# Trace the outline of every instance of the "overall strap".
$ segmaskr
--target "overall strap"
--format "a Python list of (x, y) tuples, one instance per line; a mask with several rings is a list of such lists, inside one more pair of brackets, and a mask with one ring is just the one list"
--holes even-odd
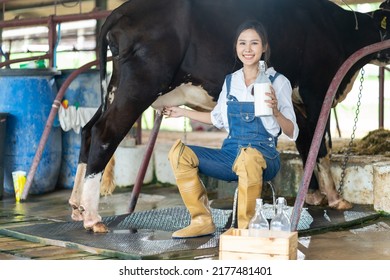
[(227, 93), (227, 97), (228, 97), (230, 93), (231, 83), (232, 75), (230, 74), (226, 76), (226, 83)]
[(230, 93), (231, 86), (232, 74), (230, 74), (226, 76), (226, 86), (227, 90), (226, 97), (228, 101), (238, 101), (236, 97), (235, 96), (231, 96)]
[(281, 73), (276, 72), (275, 75), (271, 76), (270, 74), (269, 78), (272, 84), (273, 84), (275, 80), (280, 74)]

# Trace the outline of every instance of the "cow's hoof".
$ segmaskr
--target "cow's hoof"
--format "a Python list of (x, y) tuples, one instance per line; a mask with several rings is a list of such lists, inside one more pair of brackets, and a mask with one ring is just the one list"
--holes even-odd
[(316, 206), (322, 206), (327, 205), (328, 202), (327, 199), (326, 195), (323, 194), (318, 190), (314, 191), (310, 191), (306, 194), (305, 199), (305, 203), (309, 205)]
[(353, 204), (349, 202), (344, 199), (341, 198), (333, 202), (329, 202), (329, 207), (333, 209), (340, 210), (347, 210), (352, 208), (353, 206)]
[(109, 232), (108, 228), (103, 224), (105, 223), (99, 222), (95, 224), (91, 227), (85, 227), (87, 230), (92, 231), (95, 233), (105, 233)]

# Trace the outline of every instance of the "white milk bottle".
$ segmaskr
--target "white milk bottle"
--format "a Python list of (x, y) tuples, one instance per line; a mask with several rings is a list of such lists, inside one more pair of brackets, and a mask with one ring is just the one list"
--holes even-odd
[(272, 108), (267, 105), (269, 104), (264, 101), (272, 99), (264, 93), (269, 92), (270, 94), (271, 90), (271, 82), (265, 73), (266, 69), (266, 65), (264, 61), (260, 61), (259, 64), (260, 73), (255, 81), (254, 86), (254, 100), (255, 116), (268, 116), (273, 114), (273, 112)]

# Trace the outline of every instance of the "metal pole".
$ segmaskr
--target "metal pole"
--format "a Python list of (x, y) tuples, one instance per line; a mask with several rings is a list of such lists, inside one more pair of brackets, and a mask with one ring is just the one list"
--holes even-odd
[[(105, 18), (103, 19), (98, 19), (96, 23), (96, 27), (95, 32), (96, 36), (95, 42), (97, 47), (96, 48), (96, 57), (98, 57), (98, 40), (101, 28), (104, 22)], [(107, 4), (107, 0), (95, 0), (95, 6), (97, 10), (107, 10), (108, 5)]]
[(384, 85), (385, 73), (385, 69), (382, 65), (380, 68), (379, 66), (379, 128), (384, 128)]
[(50, 16), (47, 23), (48, 27), (48, 36), (49, 52), (48, 50), (49, 58), (49, 67), (52, 68), (54, 67), (54, 53), (55, 43), (57, 35), (56, 28), (56, 24), (53, 20), (53, 16)]
[(134, 185), (130, 201), (129, 212), (129, 213), (133, 213), (134, 209), (135, 209), (141, 188), (145, 175), (155, 144), (160, 127), (162, 121), (163, 115), (161, 114), (156, 114), (155, 121), (146, 149), (143, 161), (141, 164), (141, 166), (137, 175), (136, 181)]
[(296, 200), (294, 206), (291, 219), (291, 230), (296, 232), (305, 198), (317, 158), (320, 145), (325, 129), (326, 124), (329, 116), (333, 100), (342, 80), (351, 67), (359, 60), (365, 56), (378, 51), (390, 48), (390, 39), (382, 42), (377, 43), (364, 47), (353, 54), (343, 63), (333, 79), (326, 94), (312, 141), (307, 160), (305, 165), (303, 177), (301, 181)]

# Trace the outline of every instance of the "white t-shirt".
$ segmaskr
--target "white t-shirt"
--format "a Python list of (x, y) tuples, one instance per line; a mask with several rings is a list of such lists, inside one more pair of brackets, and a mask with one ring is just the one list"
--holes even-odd
[[(280, 73), (272, 84), (275, 91), (278, 102), (278, 109), (284, 116), (292, 121), (294, 126), (294, 132), (293, 137), (288, 139), (295, 141), (298, 137), (299, 129), (296, 122), (296, 118), (291, 99), (292, 91), (291, 85), (288, 79)], [(236, 97), (239, 102), (254, 102), (254, 98), (251, 93), (253, 86), (253, 84), (246, 86), (243, 72), (242, 68), (232, 74), (230, 94)], [(229, 133), (229, 127), (227, 115), (227, 100), (226, 96), (227, 94), (226, 81), (225, 79), (217, 104), (211, 113), (211, 120), (214, 126), (220, 129), (224, 128)], [(280, 127), (274, 116), (265, 116), (261, 118), (262, 122), (267, 131), (272, 135), (276, 137), (280, 131)], [(273, 67), (269, 67), (266, 72), (267, 76), (274, 76), (276, 72)]]

